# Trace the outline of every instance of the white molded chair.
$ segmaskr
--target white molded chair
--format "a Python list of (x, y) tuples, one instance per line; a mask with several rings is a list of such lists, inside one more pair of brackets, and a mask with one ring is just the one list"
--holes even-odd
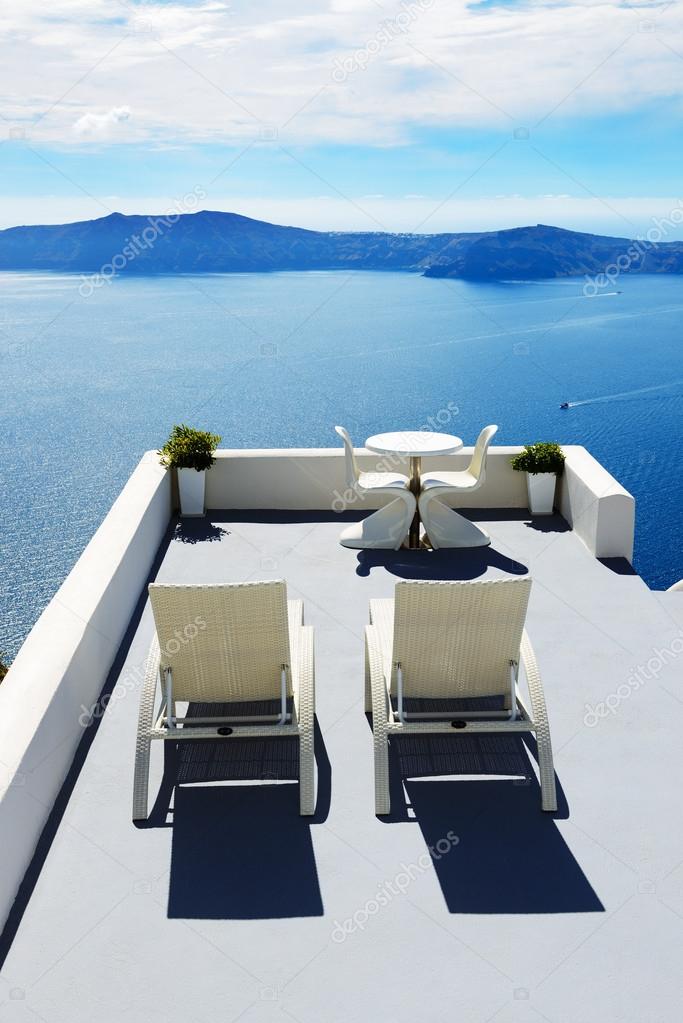
[[(149, 592), (156, 629), (149, 656), (141, 697), (136, 748), (132, 820), (147, 819), (148, 785), (151, 741), (157, 739), (174, 741), (205, 739), (229, 741), (229, 737), (259, 739), (298, 736), (300, 753), (300, 814), (314, 814), (314, 672), (313, 629), (303, 625), (303, 602), (288, 600), (284, 581), (266, 582), (210, 585), (149, 585)], [(177, 716), (177, 702), (201, 704), (231, 704), (230, 713), (213, 716)], [(161, 700), (155, 716), (156, 690), (161, 689)]]
[(355, 458), (353, 446), (348, 432), (340, 425), (334, 429), (344, 442), (346, 483), (348, 488), (361, 498), (370, 493), (374, 496), (386, 496), (390, 498), (390, 502), (361, 521), (350, 525), (340, 536), (340, 543), (345, 547), (365, 549), (399, 549), (408, 533), (416, 508), (416, 498), (408, 488), (409, 480), (404, 474), (388, 472), (360, 472)]
[[(531, 583), (528, 577), (467, 582), (399, 582), (395, 589), (395, 600), (370, 600), (370, 622), (365, 635), (366, 663), (365, 703), (373, 718), (376, 814), (390, 814), (388, 739), (405, 734), (451, 734), (456, 742), (458, 733), (536, 733), (543, 811), (557, 810), (553, 757), (543, 687), (531, 644), (524, 628)], [(480, 701), (486, 697), (494, 709), (443, 709), (445, 701)], [(532, 710), (528, 711), (519, 694), (518, 677), (520, 662), (524, 667)]]
[(457, 497), (458, 493), (470, 493), (481, 487), (485, 480), (487, 452), (491, 441), (498, 429), (497, 425), (489, 425), (481, 431), (475, 445), (472, 457), (468, 468), (459, 472), (427, 473), (421, 475), (421, 492), (419, 498), (420, 515), (433, 548), (466, 547), (486, 546), (492, 541), (486, 532), (448, 506), (445, 500)]

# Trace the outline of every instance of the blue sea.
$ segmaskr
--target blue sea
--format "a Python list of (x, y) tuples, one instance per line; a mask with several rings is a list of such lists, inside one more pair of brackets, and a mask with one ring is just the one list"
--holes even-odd
[(482, 426), (493, 421), (501, 426), (496, 442), (508, 444), (545, 440), (584, 444), (637, 498), (636, 568), (652, 588), (664, 588), (682, 577), (683, 382), (682, 281), (674, 276), (623, 277), (611, 292), (585, 298), (582, 280), (485, 284), (426, 279), (414, 273), (337, 272), (118, 278), (83, 297), (78, 276), (46, 273), (0, 273), (0, 355), (3, 379), (0, 470), (2, 594), (0, 600), (0, 648), (11, 657), (101, 521), (143, 452), (161, 445), (173, 423), (183, 421), (220, 433), (225, 447), (337, 446), (333, 425), (344, 423), (359, 446), (373, 432), (423, 427), (449, 417), (444, 427), (471, 444)]

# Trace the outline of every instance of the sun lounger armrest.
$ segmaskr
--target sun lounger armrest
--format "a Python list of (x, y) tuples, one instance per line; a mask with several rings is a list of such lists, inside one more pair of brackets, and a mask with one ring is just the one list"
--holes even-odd
[(292, 661), (292, 686), (295, 712), (299, 735), (299, 784), (300, 814), (309, 816), (315, 813), (315, 687), (314, 664), (314, 629), (310, 626), (302, 626), (290, 632), (290, 649)]
[(532, 706), (532, 714), (535, 721), (539, 714), (547, 720), (544, 692), (540, 672), (534, 651), (526, 629), (523, 632), (520, 651), (521, 661), (524, 668)]
[(381, 630), (374, 625), (368, 625), (365, 629), (366, 695), (366, 707), (370, 707), (372, 712), (374, 763), (375, 812), (380, 815), (390, 813), (390, 793), (387, 727), (391, 708), (384, 667), (386, 656), (382, 648), (382, 639)]
[(365, 629), (366, 689), (366, 708), (372, 711), (374, 721), (387, 723), (389, 715), (389, 697), (384, 666), (386, 659), (386, 654), (382, 646), (382, 632), (374, 625), (367, 625)]
[(314, 716), (315, 704), (314, 640), (314, 630), (312, 626), (300, 626), (297, 630), (296, 642), (292, 648), (292, 677), (294, 701), (298, 724), (301, 729), (312, 729)]
[(157, 688), (160, 678), (160, 661), (161, 657), (158, 639), (155, 633), (150, 646), (145, 667), (145, 674), (141, 696), (139, 724), (143, 724), (143, 718), (149, 722), (149, 727), (151, 727)]
[(292, 599), (287, 601), (288, 615), (288, 620), (291, 627), (297, 627), (304, 624), (304, 607), (303, 600), (299, 599)]
[(523, 634), (520, 653), (527, 681), (531, 703), (531, 713), (537, 732), (543, 732), (547, 734), (547, 743), (550, 744), (550, 736), (544, 689), (536, 657), (528, 635), (525, 628)]
[(159, 681), (160, 653), (159, 643), (155, 632), (150, 648), (146, 664), (145, 676), (141, 692), (136, 743), (133, 804), (133, 820), (143, 820), (147, 818), (148, 784), (150, 749), (150, 734), (152, 729), (157, 687)]

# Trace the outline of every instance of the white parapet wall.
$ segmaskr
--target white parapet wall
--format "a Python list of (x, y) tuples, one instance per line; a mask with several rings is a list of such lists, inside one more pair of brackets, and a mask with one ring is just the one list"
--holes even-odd
[(48, 817), (83, 736), (82, 705), (89, 707), (97, 700), (129, 626), (130, 620), (168, 526), (171, 509), (170, 475), (160, 467), (154, 452), (143, 458), (86, 549), (30, 633), (0, 687), (0, 847), (3, 853), (0, 874), (0, 929), (6, 919)]
[(558, 489), (558, 505), (560, 512), (575, 532), (597, 558), (624, 558), (631, 562), (633, 554), (635, 515), (635, 500), (585, 448), (578, 446), (565, 446), (565, 470)]
[[(216, 463), (207, 475), (207, 508), (212, 509), (259, 509), (355, 511), (371, 510), (380, 506), (381, 501), (362, 500), (346, 485), (343, 449), (312, 449), (222, 450), (217, 453)], [(559, 481), (555, 505), (595, 557), (632, 559), (635, 512), (634, 499), (584, 447), (564, 446), (567, 469)], [(471, 495), (457, 495), (457, 506), (463, 508), (496, 508), (525, 509), (528, 503), (525, 474), (511, 469), (510, 459), (522, 448), (498, 446), (489, 449), (485, 484)], [(360, 470), (408, 472), (406, 461), (373, 454), (364, 449), (358, 449), (356, 453)], [(422, 459), (423, 472), (456, 471), (466, 468), (473, 448), (463, 448), (458, 454)]]
[[(207, 475), (207, 507), (215, 509), (261, 509), (349, 511), (371, 510), (380, 506), (383, 500), (361, 500), (346, 485), (343, 449), (311, 449), (221, 450), (217, 452), (216, 463)], [(457, 500), (461, 507), (524, 508), (527, 504), (525, 475), (512, 471), (509, 460), (521, 448), (501, 446), (489, 449), (485, 484), (477, 493)], [(407, 461), (396, 457), (376, 455), (362, 448), (355, 451), (360, 471), (377, 472), (408, 472)], [(463, 448), (457, 455), (423, 458), (422, 471), (457, 471), (467, 467), (473, 448)]]

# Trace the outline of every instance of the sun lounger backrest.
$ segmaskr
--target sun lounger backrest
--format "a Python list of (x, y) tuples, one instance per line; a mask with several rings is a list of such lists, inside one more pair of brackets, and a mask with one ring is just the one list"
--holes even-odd
[(472, 698), (510, 693), (510, 660), (518, 660), (531, 585), (530, 577), (464, 582), (401, 582), (396, 585), (392, 670), (392, 693), (396, 693), (396, 663), (401, 662), (404, 696), (408, 698)]
[(161, 669), (172, 668), (173, 699), (184, 701), (224, 702), (279, 699), (281, 694), (281, 667), (287, 665), (288, 694), (292, 696), (286, 586), (283, 581), (211, 585), (177, 585), (151, 584), (149, 591), (161, 654)]

